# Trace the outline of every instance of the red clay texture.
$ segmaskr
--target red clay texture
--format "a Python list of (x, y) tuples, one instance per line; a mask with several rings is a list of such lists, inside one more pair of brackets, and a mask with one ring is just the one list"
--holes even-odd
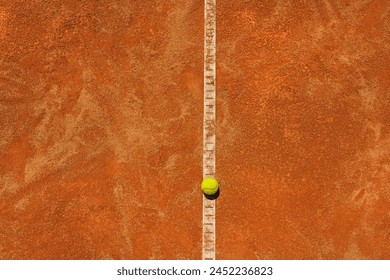
[(390, 259), (390, 7), (390, 1), (253, 1), (236, 1), (220, 1), (218, 8), (218, 91), (219, 95), (217, 145), (217, 172), (222, 188), (217, 210), (217, 254), (221, 259)]
[[(202, 250), (202, 143), (203, 109), (203, 0), (162, 1), (120, 0), (98, 1), (39, 1), (2, 0), (0, 4), (0, 259), (200, 259)], [(217, 0), (217, 176), (222, 190), (217, 202), (217, 259), (390, 259), (390, 12), (390, 2), (385, 0), (331, 1), (261, 1)]]
[(198, 191), (202, 173), (202, 125), (203, 103), (202, 81), (203, 61), (203, 11), (201, 3), (190, 1), (99, 1), (75, 1), (7, 1), (0, 6), (1, 24), (0, 124), (1, 128), (0, 161), (1, 186), (0, 197), (0, 259), (201, 259), (201, 224), (202, 194)]

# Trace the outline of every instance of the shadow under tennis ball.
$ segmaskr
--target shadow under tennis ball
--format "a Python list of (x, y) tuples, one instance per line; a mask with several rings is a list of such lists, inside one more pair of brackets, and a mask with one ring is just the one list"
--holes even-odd
[(217, 192), (215, 194), (211, 195), (204, 194), (206, 198), (210, 200), (214, 200), (218, 198), (220, 194), (220, 189), (218, 188)]

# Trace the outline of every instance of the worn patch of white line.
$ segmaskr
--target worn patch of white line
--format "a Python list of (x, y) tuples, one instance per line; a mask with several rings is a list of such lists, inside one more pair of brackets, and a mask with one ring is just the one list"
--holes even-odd
[[(216, 0), (205, 0), (204, 5), (204, 113), (203, 136), (203, 179), (211, 177), (215, 179), (216, 169), (216, 109)], [(202, 242), (202, 260), (215, 260), (216, 256), (216, 235), (215, 200), (210, 200), (203, 196), (203, 219)]]

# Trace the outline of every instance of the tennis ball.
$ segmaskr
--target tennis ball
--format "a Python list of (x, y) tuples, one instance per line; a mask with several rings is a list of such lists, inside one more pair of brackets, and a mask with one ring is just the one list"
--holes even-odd
[(213, 178), (208, 178), (204, 179), (201, 185), (201, 188), (204, 194), (209, 195), (214, 195), (218, 190), (218, 182)]

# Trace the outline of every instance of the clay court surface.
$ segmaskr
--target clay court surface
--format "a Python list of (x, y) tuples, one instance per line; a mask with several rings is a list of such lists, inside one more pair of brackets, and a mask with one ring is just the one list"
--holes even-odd
[[(202, 0), (161, 1), (121, 0), (99, 1), (16, 1), (0, 0), (0, 259), (200, 259), (202, 251), (202, 194), (200, 190), (202, 175), (204, 4)], [(220, 183), (221, 193), (216, 203), (216, 259), (390, 259), (390, 2), (386, 0), (366, 0), (344, 1), (329, 0), (305, 1), (301, 0), (267, 1), (217, 0), (217, 115), (216, 176)]]

